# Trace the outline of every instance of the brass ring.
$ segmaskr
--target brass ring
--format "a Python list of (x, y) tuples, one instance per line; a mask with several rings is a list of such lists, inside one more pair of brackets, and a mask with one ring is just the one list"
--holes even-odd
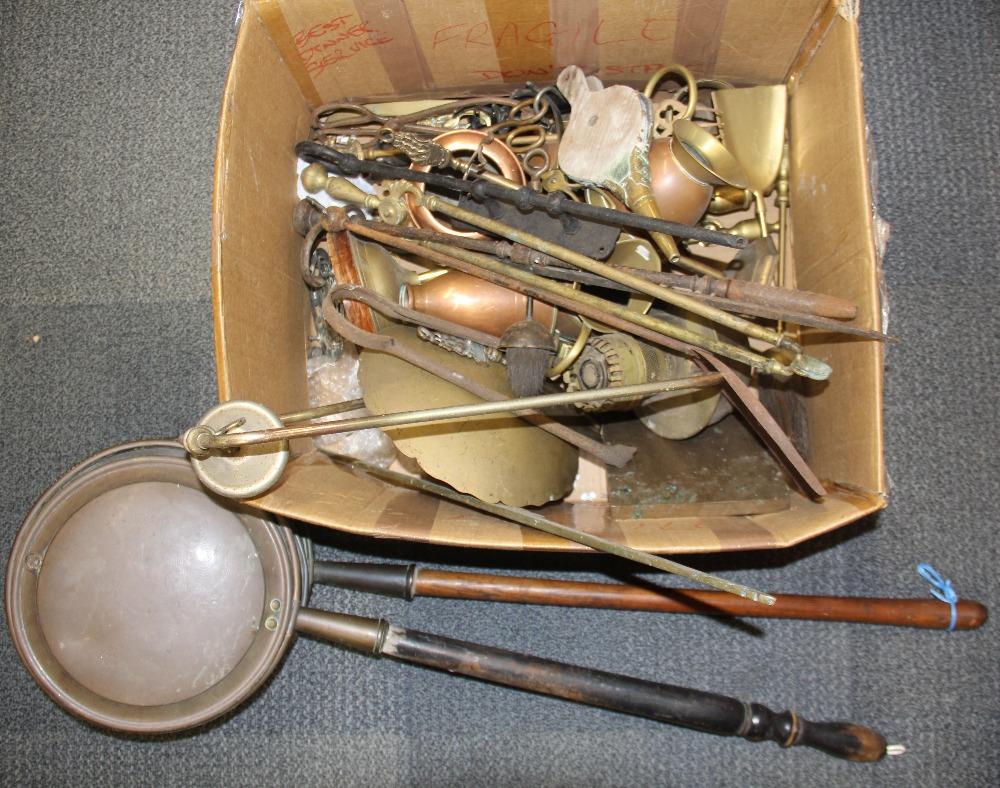
[[(516, 127), (503, 136), (503, 140), (516, 154), (525, 154), (540, 149), (547, 140), (547, 130), (540, 124), (530, 124)], [(521, 137), (529, 137), (527, 142), (521, 141)]]
[(668, 74), (677, 74), (683, 77), (688, 91), (688, 100), (686, 109), (679, 119), (690, 119), (696, 110), (698, 89), (697, 82), (689, 70), (680, 64), (672, 64), (662, 68), (653, 74), (645, 86), (643, 94), (651, 100), (660, 81)]
[[(522, 154), (521, 162), (522, 166), (526, 173), (530, 173), (533, 179), (539, 177), (550, 169), (551, 159), (549, 153), (545, 148), (539, 147), (528, 151)], [(536, 158), (541, 158), (541, 164), (537, 165), (530, 164)]]

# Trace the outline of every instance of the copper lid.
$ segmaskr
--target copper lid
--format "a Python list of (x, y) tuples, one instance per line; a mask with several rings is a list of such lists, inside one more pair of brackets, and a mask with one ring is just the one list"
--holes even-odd
[(140, 706), (160, 705), (189, 699), (214, 685), (231, 671), (248, 650), (260, 626), (260, 615), (265, 606), (263, 574), (258, 553), (240, 519), (192, 488), (163, 482), (142, 482), (103, 493), (70, 516), (47, 549), (38, 577), (37, 606), (40, 628), (56, 659), (77, 682), (106, 698)]
[(33, 677), (59, 704), (91, 721), (121, 730), (159, 732), (181, 729), (202, 723), (236, 706), (263, 682), (286, 648), (301, 591), (299, 569), (287, 531), (209, 495), (199, 485), (182, 448), (175, 443), (147, 441), (106, 450), (73, 469), (47, 491), (29, 513), (16, 538), (7, 572), (7, 615), (14, 644)]

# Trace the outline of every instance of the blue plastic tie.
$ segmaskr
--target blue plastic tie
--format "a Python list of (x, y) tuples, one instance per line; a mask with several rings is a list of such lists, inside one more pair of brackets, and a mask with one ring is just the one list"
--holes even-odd
[(947, 631), (953, 631), (957, 621), (957, 602), (959, 598), (953, 589), (950, 580), (943, 580), (934, 568), (928, 564), (922, 563), (918, 565), (917, 570), (921, 577), (930, 583), (932, 595), (941, 601), (947, 603), (951, 606), (951, 621)]

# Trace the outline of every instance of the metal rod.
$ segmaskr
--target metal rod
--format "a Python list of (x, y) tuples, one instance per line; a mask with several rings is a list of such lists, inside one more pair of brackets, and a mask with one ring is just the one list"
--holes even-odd
[[(811, 312), (801, 312), (778, 306), (770, 306), (760, 303), (763, 299), (752, 300), (740, 300), (730, 295), (721, 296), (709, 295), (681, 284), (672, 284), (665, 281), (666, 286), (689, 291), (693, 297), (726, 311), (747, 314), (767, 319), (780, 320), (802, 326), (871, 339), (878, 341), (899, 342), (883, 332), (868, 329), (844, 322), (819, 316)], [(573, 282), (622, 292), (635, 293), (632, 288), (588, 272), (559, 267), (511, 262), (518, 269), (559, 281)], [(703, 277), (664, 274), (664, 276), (676, 276), (681, 279), (707, 279)], [(640, 276), (654, 273), (622, 268)], [(709, 280), (727, 283), (735, 280)], [(792, 294), (798, 291), (785, 290)], [(768, 288), (774, 290), (784, 290), (780, 288)], [(650, 275), (649, 280), (655, 281)]]
[(736, 279), (715, 279), (692, 275), (624, 268), (624, 270), (649, 281), (702, 294), (751, 302), (766, 306), (813, 314), (817, 316), (849, 320), (854, 319), (858, 314), (857, 306), (846, 299), (813, 292), (767, 285)]
[(234, 448), (323, 435), (349, 432), (372, 428), (385, 428), (421, 424), (523, 410), (574, 404), (599, 399), (623, 399), (634, 397), (650, 396), (657, 393), (720, 385), (723, 377), (716, 372), (703, 375), (673, 380), (572, 392), (564, 392), (490, 402), (486, 402), (347, 419), (337, 421), (253, 431), (216, 434), (201, 433), (196, 439), (196, 446), (206, 451)]
[(425, 194), (418, 199), (427, 208), (479, 228), (502, 236), (515, 243), (521, 243), (553, 256), (591, 273), (598, 274), (616, 282), (749, 336), (795, 353), (801, 360), (800, 365), (793, 362), (792, 369), (809, 377), (824, 379), (830, 375), (829, 367), (817, 360), (805, 356), (801, 347), (776, 331), (728, 313), (695, 298), (659, 285), (637, 276), (526, 232), (451, 204), (435, 195)]
[(364, 400), (359, 398), (354, 400), (320, 406), (313, 408), (280, 415), (279, 419), (285, 424), (302, 421), (307, 421), (341, 413), (357, 410), (364, 407)]
[(771, 320), (794, 324), (807, 328), (815, 328), (822, 331), (860, 337), (871, 340), (898, 343), (899, 340), (883, 332), (869, 329), (841, 321), (798, 312), (793, 310), (771, 307), (752, 302), (744, 301), (729, 297), (721, 297), (706, 295), (697, 295), (696, 297), (721, 309)]
[[(608, 322), (611, 317), (651, 330), (663, 337), (699, 347), (705, 350), (748, 365), (767, 374), (788, 375), (792, 371), (780, 362), (732, 344), (718, 340), (628, 308), (522, 270), (485, 255), (443, 244), (410, 241), (393, 235), (393, 225), (386, 225), (382, 232), (371, 229), (370, 223), (363, 224), (345, 219), (342, 223), (342, 228), (366, 237), (427, 258), (434, 262), (485, 278), (477, 269), (526, 285), (520, 292), (558, 306), (551, 296), (570, 303), (569, 309), (601, 322)], [(456, 265), (456, 261), (469, 264), (464, 268)]]
[(432, 172), (425, 172), (378, 162), (363, 161), (350, 154), (336, 151), (314, 142), (300, 142), (295, 147), (296, 155), (308, 162), (316, 162), (328, 167), (334, 167), (349, 177), (365, 174), (390, 179), (404, 179), (469, 194), (478, 200), (490, 197), (513, 203), (521, 210), (540, 209), (553, 214), (565, 213), (580, 216), (587, 219), (676, 236), (742, 250), (748, 243), (745, 238), (727, 233), (644, 216), (574, 201), (559, 192), (543, 195), (527, 186), (514, 190), (480, 180), (467, 180)]
[(766, 605), (775, 605), (776, 597), (683, 565), (665, 558), (641, 551), (552, 521), (524, 509), (496, 503), (489, 503), (431, 481), (394, 472), (346, 458), (338, 458), (342, 463), (402, 486), (430, 493), (442, 498), (474, 508), (515, 523), (654, 568), (681, 576), (696, 582)]

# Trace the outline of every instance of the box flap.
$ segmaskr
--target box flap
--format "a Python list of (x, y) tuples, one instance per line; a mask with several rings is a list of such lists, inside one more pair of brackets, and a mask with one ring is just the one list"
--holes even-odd
[(808, 34), (826, 5), (825, 0), (737, 3), (726, 0), (617, 0), (551, 0), (547, 3), (524, 3), (517, 0), (450, 0), (446, 15), (435, 0), (257, 0), (260, 16), (301, 92), (313, 105), (344, 98), (377, 98), (492, 91), (529, 82), (551, 83), (565, 66), (575, 64), (604, 80), (642, 84), (661, 67), (680, 62), (699, 76), (712, 76), (742, 84), (784, 82)]

